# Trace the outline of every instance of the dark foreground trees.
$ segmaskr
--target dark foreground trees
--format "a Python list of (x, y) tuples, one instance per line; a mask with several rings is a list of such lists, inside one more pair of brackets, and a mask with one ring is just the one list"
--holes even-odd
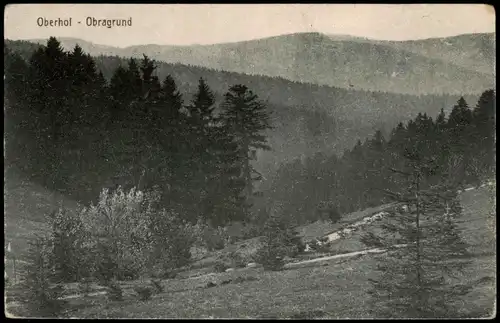
[[(160, 189), (161, 205), (167, 206), (186, 220), (195, 223), (200, 217), (217, 227), (231, 221), (247, 219), (255, 172), (251, 166), (259, 149), (267, 149), (265, 131), (270, 126), (265, 106), (245, 85), (236, 85), (230, 88), (220, 108), (216, 102), (215, 95), (204, 79), (200, 79), (198, 89), (189, 103), (178, 90), (174, 79), (169, 75), (159, 82), (156, 62), (146, 56), (141, 60), (129, 59), (127, 66), (117, 66), (108, 85), (96, 67), (95, 61), (77, 45), (71, 52), (64, 51), (57, 39), (50, 37), (46, 46), (42, 46), (33, 53), (28, 63), (17, 53), (6, 50), (5, 59), (8, 84), (7, 109), (9, 143), (7, 153), (10, 165), (16, 167), (32, 179), (52, 189), (63, 191), (77, 200), (87, 203), (95, 199), (102, 187), (137, 187), (141, 189)], [(22, 145), (13, 138), (24, 138)]]

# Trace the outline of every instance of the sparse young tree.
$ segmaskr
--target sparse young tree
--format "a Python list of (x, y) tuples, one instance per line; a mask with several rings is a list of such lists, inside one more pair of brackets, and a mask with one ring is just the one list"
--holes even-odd
[(52, 240), (48, 237), (38, 237), (30, 245), (28, 255), (29, 259), (24, 282), (23, 283), (26, 293), (26, 304), (28, 305), (29, 317), (59, 318), (63, 313), (65, 306), (65, 301), (60, 299), (63, 294), (63, 290), (57, 276), (58, 272), (54, 266), (52, 250)]
[(284, 263), (284, 257), (289, 257), (297, 255), (299, 252), (303, 251), (304, 246), (302, 245), (301, 240), (297, 235), (297, 234), (289, 225), (284, 217), (282, 205), (279, 203), (272, 209), (270, 214), (264, 225), (263, 232), (264, 239), (263, 244), (257, 252), (255, 260), (259, 263), (261, 263), (266, 270), (282, 270)]
[(424, 180), (429, 171), (428, 165), (422, 160), (413, 159), (408, 171), (396, 171), (406, 177), (407, 189), (400, 193), (386, 192), (397, 201), (408, 205), (411, 210), (407, 213), (392, 213), (381, 226), (382, 234), (367, 233), (362, 240), (367, 246), (387, 249), (388, 251), (377, 264), (377, 277), (370, 280), (372, 287), (369, 293), (372, 297), (371, 308), (373, 317), (408, 318), (448, 318), (461, 316), (459, 298), (469, 292), (472, 286), (455, 278), (463, 273), (465, 266), (469, 265), (467, 246), (461, 238), (454, 222), (462, 213), (457, 197), (456, 188), (443, 184), (433, 187), (426, 187)]

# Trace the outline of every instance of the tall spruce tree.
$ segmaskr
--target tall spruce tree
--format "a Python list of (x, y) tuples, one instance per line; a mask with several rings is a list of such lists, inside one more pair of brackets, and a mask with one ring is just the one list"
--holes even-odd
[(479, 99), (476, 107), (473, 112), (473, 124), (474, 156), (472, 164), (472, 170), (478, 179), (484, 180), (484, 177), (490, 176), (494, 174), (495, 160), (495, 153), (496, 139), (495, 134), (496, 124), (495, 102), (496, 98), (494, 90), (488, 90), (483, 93)]
[(206, 125), (208, 125), (214, 121), (215, 99), (214, 93), (210, 89), (203, 78), (200, 78), (198, 84), (198, 90), (195, 95), (191, 105), (188, 106), (188, 110), (191, 116), (191, 118), (195, 126), (201, 129), (206, 129)]
[(167, 119), (172, 123), (179, 119), (182, 112), (183, 105), (183, 101), (182, 94), (179, 92), (175, 81), (171, 75), (167, 75), (162, 84), (160, 99), (162, 99), (165, 104), (165, 110), (164, 112)]
[(46, 44), (33, 53), (29, 65), (29, 84), (28, 99), (30, 108), (37, 113), (34, 129), (37, 139), (37, 146), (36, 151), (39, 158), (39, 163), (44, 167), (32, 173), (39, 174), (43, 184), (54, 188), (62, 182), (66, 182), (65, 173), (58, 171), (62, 163), (63, 152), (59, 147), (65, 143), (67, 133), (71, 126), (71, 107), (68, 103), (69, 93), (71, 89), (70, 72), (68, 58), (68, 54), (64, 52), (60, 43), (56, 38), (50, 37)]
[(468, 104), (462, 96), (453, 108), (448, 119), (447, 127), (450, 151), (450, 158), (458, 163), (460, 167), (457, 167), (457, 174), (455, 174), (456, 181), (463, 184), (471, 180), (471, 171), (470, 167), (472, 159), (472, 156), (470, 147), (472, 143), (471, 140), (473, 137), (472, 118), (473, 120), (472, 111)]
[(224, 101), (221, 106), (222, 108), (222, 121), (230, 130), (234, 141), (238, 144), (238, 149), (244, 163), (242, 176), (245, 180), (246, 184), (246, 192), (247, 200), (251, 201), (254, 192), (253, 182), (261, 179), (260, 174), (252, 167), (251, 161), (257, 159), (257, 149), (269, 150), (270, 148), (267, 143), (265, 131), (271, 129), (270, 115), (265, 106), (252, 91), (243, 85), (236, 85), (231, 87), (224, 97)]
[(229, 129), (216, 122), (217, 126), (211, 129), (210, 139), (211, 138), (210, 154), (212, 154), (209, 167), (206, 174), (208, 187), (207, 188), (208, 195), (204, 202), (204, 209), (207, 213), (207, 221), (214, 227), (221, 226), (233, 221), (242, 221), (246, 220), (246, 206), (244, 192), (246, 186), (244, 180), (241, 176), (242, 169), (241, 168), (242, 163), (237, 144), (232, 139)]
[(141, 75), (137, 61), (133, 58), (131, 58), (128, 63), (128, 73), (129, 81), (128, 90), (132, 93), (138, 95), (142, 92), (142, 80)]

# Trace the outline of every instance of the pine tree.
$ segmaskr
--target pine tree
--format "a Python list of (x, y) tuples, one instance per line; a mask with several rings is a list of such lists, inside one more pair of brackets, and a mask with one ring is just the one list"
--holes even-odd
[(28, 258), (29, 258), (28, 265), (26, 269), (26, 278), (23, 284), (27, 292), (26, 299), (31, 318), (32, 317), (48, 317), (53, 318), (60, 317), (64, 309), (65, 301), (59, 299), (62, 295), (62, 288), (55, 276), (57, 273), (53, 265), (52, 254), (52, 245), (51, 240), (45, 237), (38, 237), (30, 244)]
[(182, 94), (178, 91), (177, 86), (174, 80), (171, 75), (167, 75), (165, 79), (162, 83), (161, 93), (160, 97), (165, 104), (165, 116), (170, 122), (174, 124), (175, 120), (179, 120), (183, 106), (183, 101)]
[(199, 81), (198, 90), (195, 94), (193, 99), (186, 108), (190, 114), (182, 125), (181, 133), (183, 134), (182, 155), (178, 161), (179, 165), (178, 169), (183, 176), (179, 182), (183, 187), (185, 198), (182, 202), (184, 210), (184, 214), (188, 214), (190, 220), (195, 221), (200, 216), (206, 220), (212, 212), (214, 203), (209, 196), (210, 191), (213, 184), (217, 164), (217, 154), (215, 144), (214, 132), (215, 126), (213, 113), (215, 104), (214, 94), (202, 78)]
[[(142, 73), (142, 81), (143, 86), (142, 93), (144, 98), (148, 98), (151, 95), (155, 95), (154, 90), (155, 90), (154, 85), (155, 81), (154, 77), (153, 73), (157, 68), (156, 61), (152, 60), (146, 55), (143, 54), (143, 59), (141, 63), (140, 69)], [(158, 81), (157, 77), (156, 81)]]
[(52, 234), (51, 238), (52, 248), (52, 261), (55, 268), (55, 277), (61, 282), (76, 282), (89, 275), (88, 264), (81, 260), (85, 255), (85, 251), (83, 246), (86, 240), (87, 234), (83, 228), (83, 224), (78, 216), (63, 208), (60, 208), (52, 214), (49, 220), (52, 226)]
[(134, 93), (129, 91), (128, 84), (129, 77), (127, 69), (120, 65), (116, 69), (113, 74), (110, 81), (109, 90), (109, 94), (112, 101), (112, 119), (117, 123), (125, 119), (128, 113), (130, 102), (140, 94)]
[(127, 90), (139, 96), (141, 92), (142, 94), (142, 80), (138, 65), (135, 59), (131, 58), (129, 59), (128, 65), (129, 87)]
[(292, 230), (284, 217), (282, 205), (278, 204), (273, 208), (270, 215), (266, 221), (263, 230), (263, 235), (264, 237), (262, 247), (257, 251), (256, 258), (257, 262), (263, 265), (264, 269), (269, 270), (282, 270), (284, 263), (284, 258), (296, 255), (300, 250), (301, 246), (300, 239), (297, 238), (297, 233), (293, 230)]
[(215, 99), (214, 93), (210, 89), (203, 78), (199, 78), (198, 89), (190, 106), (188, 106), (188, 110), (191, 116), (192, 121), (194, 125), (202, 129), (204, 129), (214, 121)]
[[(365, 162), (368, 168), (366, 189), (368, 197), (368, 206), (377, 205), (384, 201), (384, 196), (377, 188), (389, 188), (389, 174), (387, 173), (386, 162), (389, 160), (386, 157), (387, 142), (379, 129), (375, 134), (371, 140), (369, 140), (367, 150), (367, 158)], [(375, 184), (378, 187), (374, 187)]]
[(456, 168), (457, 172), (455, 175), (457, 181), (463, 184), (464, 183), (471, 180), (470, 173), (470, 165), (472, 156), (470, 147), (474, 144), (471, 140), (473, 138), (472, 133), (472, 112), (464, 98), (462, 96), (453, 108), (449, 116), (447, 126), (450, 151), (450, 160), (455, 160), (460, 164)]
[(210, 167), (207, 171), (208, 195), (204, 202), (204, 208), (207, 212), (207, 218), (212, 227), (222, 226), (232, 221), (238, 221), (245, 220), (246, 210), (246, 205), (244, 196), (245, 182), (241, 175), (241, 167), (242, 163), (237, 144), (233, 141), (229, 129), (220, 124), (212, 128), (210, 136), (211, 140), (210, 152), (212, 155), (210, 159)]
[[(225, 95), (224, 101), (221, 106), (223, 110), (222, 115), (223, 123), (227, 125), (231, 130), (231, 134), (238, 145), (238, 148), (244, 162), (242, 175), (246, 183), (246, 190), (247, 200), (250, 201), (253, 195), (253, 182), (261, 178), (260, 174), (252, 167), (251, 161), (256, 159), (258, 149), (269, 150), (270, 148), (267, 143), (265, 132), (271, 128), (270, 114), (266, 110), (265, 105), (259, 101), (257, 96), (244, 85), (236, 85), (231, 87)], [(257, 173), (256, 177), (252, 176)]]
[(371, 310), (374, 317), (407, 318), (447, 318), (460, 316), (459, 298), (469, 292), (472, 286), (454, 281), (455, 275), (459, 275), (469, 263), (467, 247), (459, 235), (454, 222), (461, 212), (454, 187), (444, 184), (433, 187), (426, 187), (424, 180), (428, 171), (428, 167), (423, 160), (412, 159), (410, 172), (396, 170), (405, 177), (408, 184), (407, 189), (400, 193), (388, 192), (396, 201), (407, 204), (411, 208), (409, 213), (393, 213), (382, 226), (383, 234), (376, 236), (372, 233), (367, 233), (363, 238), (363, 242), (369, 246), (388, 249), (387, 253), (377, 265), (378, 278), (370, 279), (373, 288), (369, 292), (372, 297)]
[(41, 47), (31, 56), (29, 67), (29, 91), (28, 98), (30, 108), (37, 112), (36, 128), (35, 132), (37, 137), (37, 154), (43, 167), (41, 177), (44, 184), (50, 187), (54, 187), (67, 180), (65, 172), (58, 172), (61, 165), (61, 151), (60, 146), (66, 142), (66, 138), (71, 128), (71, 106), (68, 101), (72, 83), (69, 78), (71, 73), (69, 66), (68, 54), (64, 52), (59, 41), (55, 37), (50, 37), (45, 47)]
[(495, 101), (496, 99), (494, 90), (488, 90), (481, 95), (479, 99), (476, 107), (473, 112), (473, 128), (474, 154), (472, 162), (472, 170), (478, 179), (484, 179), (484, 177), (489, 176), (494, 173), (495, 161), (495, 149), (496, 141), (495, 132), (496, 126)]

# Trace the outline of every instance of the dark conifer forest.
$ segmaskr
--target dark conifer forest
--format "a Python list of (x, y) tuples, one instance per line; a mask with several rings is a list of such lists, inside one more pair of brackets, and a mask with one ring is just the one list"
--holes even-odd
[[(285, 213), (293, 223), (309, 223), (328, 213), (318, 211), (326, 207), (342, 213), (385, 202), (384, 189), (397, 190), (400, 184), (392, 175), (390, 168), (404, 166), (406, 154), (415, 154), (429, 162), (437, 179), (446, 173), (457, 185), (476, 182), (494, 173), (495, 159), (495, 94), (493, 90), (484, 91), (477, 102), (468, 102), (462, 97), (452, 106), (442, 106), (439, 114), (424, 106), (419, 110), (424, 112), (407, 122), (400, 122), (391, 132), (381, 128), (366, 140), (358, 140), (354, 146), (343, 153), (319, 152), (312, 156), (296, 156), (295, 160), (283, 163), (257, 191), (254, 184), (262, 180), (262, 174), (252, 166), (260, 151), (269, 150), (268, 134), (273, 128), (272, 99), (262, 100), (246, 84), (231, 85), (220, 100), (204, 79), (200, 77), (195, 93), (188, 99), (170, 74), (160, 78), (156, 72), (161, 64), (144, 56), (143, 60), (128, 59), (125, 65), (118, 62), (115, 69), (103, 71), (96, 67), (106, 57), (92, 58), (78, 46), (66, 53), (55, 38), (50, 38), (46, 46), (34, 46), (28, 61), (25, 54), (6, 46), (4, 57), (6, 69), (6, 166), (15, 168), (33, 180), (85, 202), (95, 200), (103, 187), (138, 187), (145, 190), (154, 189), (161, 190), (162, 204), (179, 212), (188, 221), (196, 221), (200, 216), (217, 224), (258, 218), (257, 214), (266, 214), (275, 202), (284, 205)], [(321, 131), (336, 124), (321, 124), (322, 112), (318, 110), (307, 120), (311, 131)], [(419, 104), (426, 105), (424, 96)], [(258, 210), (251, 207), (257, 201)], [(430, 175), (429, 186), (434, 181)]]

